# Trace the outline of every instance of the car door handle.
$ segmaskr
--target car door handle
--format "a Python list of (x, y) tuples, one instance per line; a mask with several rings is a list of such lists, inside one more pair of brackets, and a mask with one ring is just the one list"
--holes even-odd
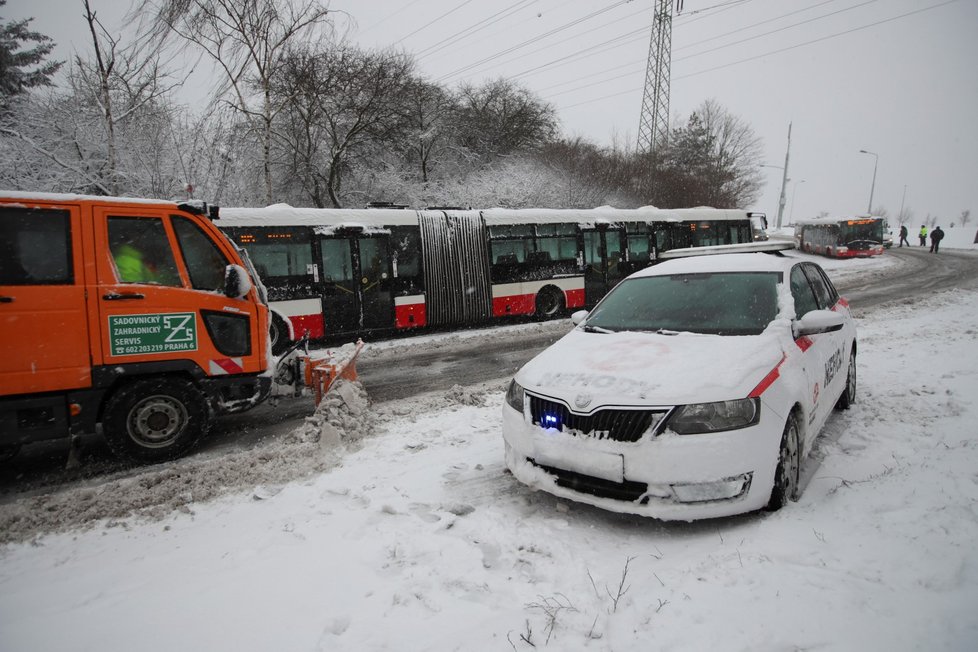
[(103, 295), (103, 300), (140, 300), (145, 298), (144, 294), (136, 293), (119, 293), (111, 292)]
[(6, 296), (0, 296), (0, 303), (11, 303), (14, 301), (14, 297)]

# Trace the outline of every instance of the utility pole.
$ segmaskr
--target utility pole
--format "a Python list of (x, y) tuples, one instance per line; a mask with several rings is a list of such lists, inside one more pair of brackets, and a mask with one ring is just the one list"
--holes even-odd
[[(651, 36), (637, 145), (639, 153), (652, 154), (667, 142), (669, 134), (669, 106), (671, 71), (672, 0), (653, 0), (654, 8), (654, 18)], [(676, 0), (676, 11), (682, 11), (683, 0)]]
[(782, 225), (782, 218), (786, 202), (785, 192), (786, 188), (786, 183), (788, 179), (788, 172), (790, 149), (792, 123), (789, 122), (787, 145), (783, 173), (776, 224), (776, 229), (781, 229)]

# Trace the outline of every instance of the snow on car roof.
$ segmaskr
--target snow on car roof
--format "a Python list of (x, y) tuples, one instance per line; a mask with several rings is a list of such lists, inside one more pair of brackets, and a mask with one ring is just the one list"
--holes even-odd
[(633, 274), (630, 278), (679, 274), (734, 272), (755, 272), (760, 271), (783, 272), (800, 259), (788, 254), (779, 255), (768, 253), (730, 253), (707, 256), (682, 258), (667, 260)]

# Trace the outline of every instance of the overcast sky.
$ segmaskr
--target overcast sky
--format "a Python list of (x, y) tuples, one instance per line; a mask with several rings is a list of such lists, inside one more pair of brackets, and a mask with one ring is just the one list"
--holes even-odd
[[(978, 0), (684, 0), (682, 10), (674, 14), (671, 115), (683, 121), (703, 101), (712, 98), (749, 123), (764, 142), (767, 164), (783, 167), (789, 121), (793, 126), (784, 222), (825, 211), (840, 215), (867, 211), (876, 158), (858, 150), (877, 152), (879, 161), (873, 203), (897, 214), (903, 201), (915, 211), (915, 224), (931, 213), (947, 226), (965, 209), (978, 209), (978, 37)], [(654, 0), (332, 0), (331, 6), (348, 14), (337, 23), (350, 39), (368, 47), (398, 47), (415, 54), (420, 72), (430, 80), (448, 84), (499, 77), (513, 77), (555, 105), (564, 133), (606, 145), (637, 140)], [(87, 48), (80, 0), (10, 0), (0, 13), (4, 20), (34, 15), (32, 27), (59, 42), (58, 58), (68, 58), (73, 48)], [(782, 170), (765, 167), (767, 184), (755, 205), (742, 207), (776, 215)], [(120, 0), (90, 0), (108, 24), (117, 24), (122, 11)]]

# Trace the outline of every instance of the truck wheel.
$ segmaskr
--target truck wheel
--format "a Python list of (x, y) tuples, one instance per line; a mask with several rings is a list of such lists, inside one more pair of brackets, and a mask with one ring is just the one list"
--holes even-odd
[(799, 430), (796, 414), (792, 413), (786, 422), (779, 449), (779, 457), (770, 499), (767, 507), (768, 511), (776, 511), (780, 509), (790, 501), (796, 500), (799, 486), (801, 459)]
[(269, 324), (269, 330), (273, 356), (280, 356), (291, 344), (288, 338), (288, 328), (277, 315), (272, 313)]
[(198, 389), (189, 381), (173, 378), (137, 380), (118, 389), (107, 401), (103, 416), (103, 432), (109, 446), (117, 456), (138, 463), (154, 463), (179, 457), (192, 448), (209, 428), (209, 410), (205, 399)]
[(563, 294), (559, 289), (549, 286), (544, 288), (536, 295), (535, 306), (535, 316), (539, 319), (546, 319), (554, 317), (564, 309), (564, 299)]

